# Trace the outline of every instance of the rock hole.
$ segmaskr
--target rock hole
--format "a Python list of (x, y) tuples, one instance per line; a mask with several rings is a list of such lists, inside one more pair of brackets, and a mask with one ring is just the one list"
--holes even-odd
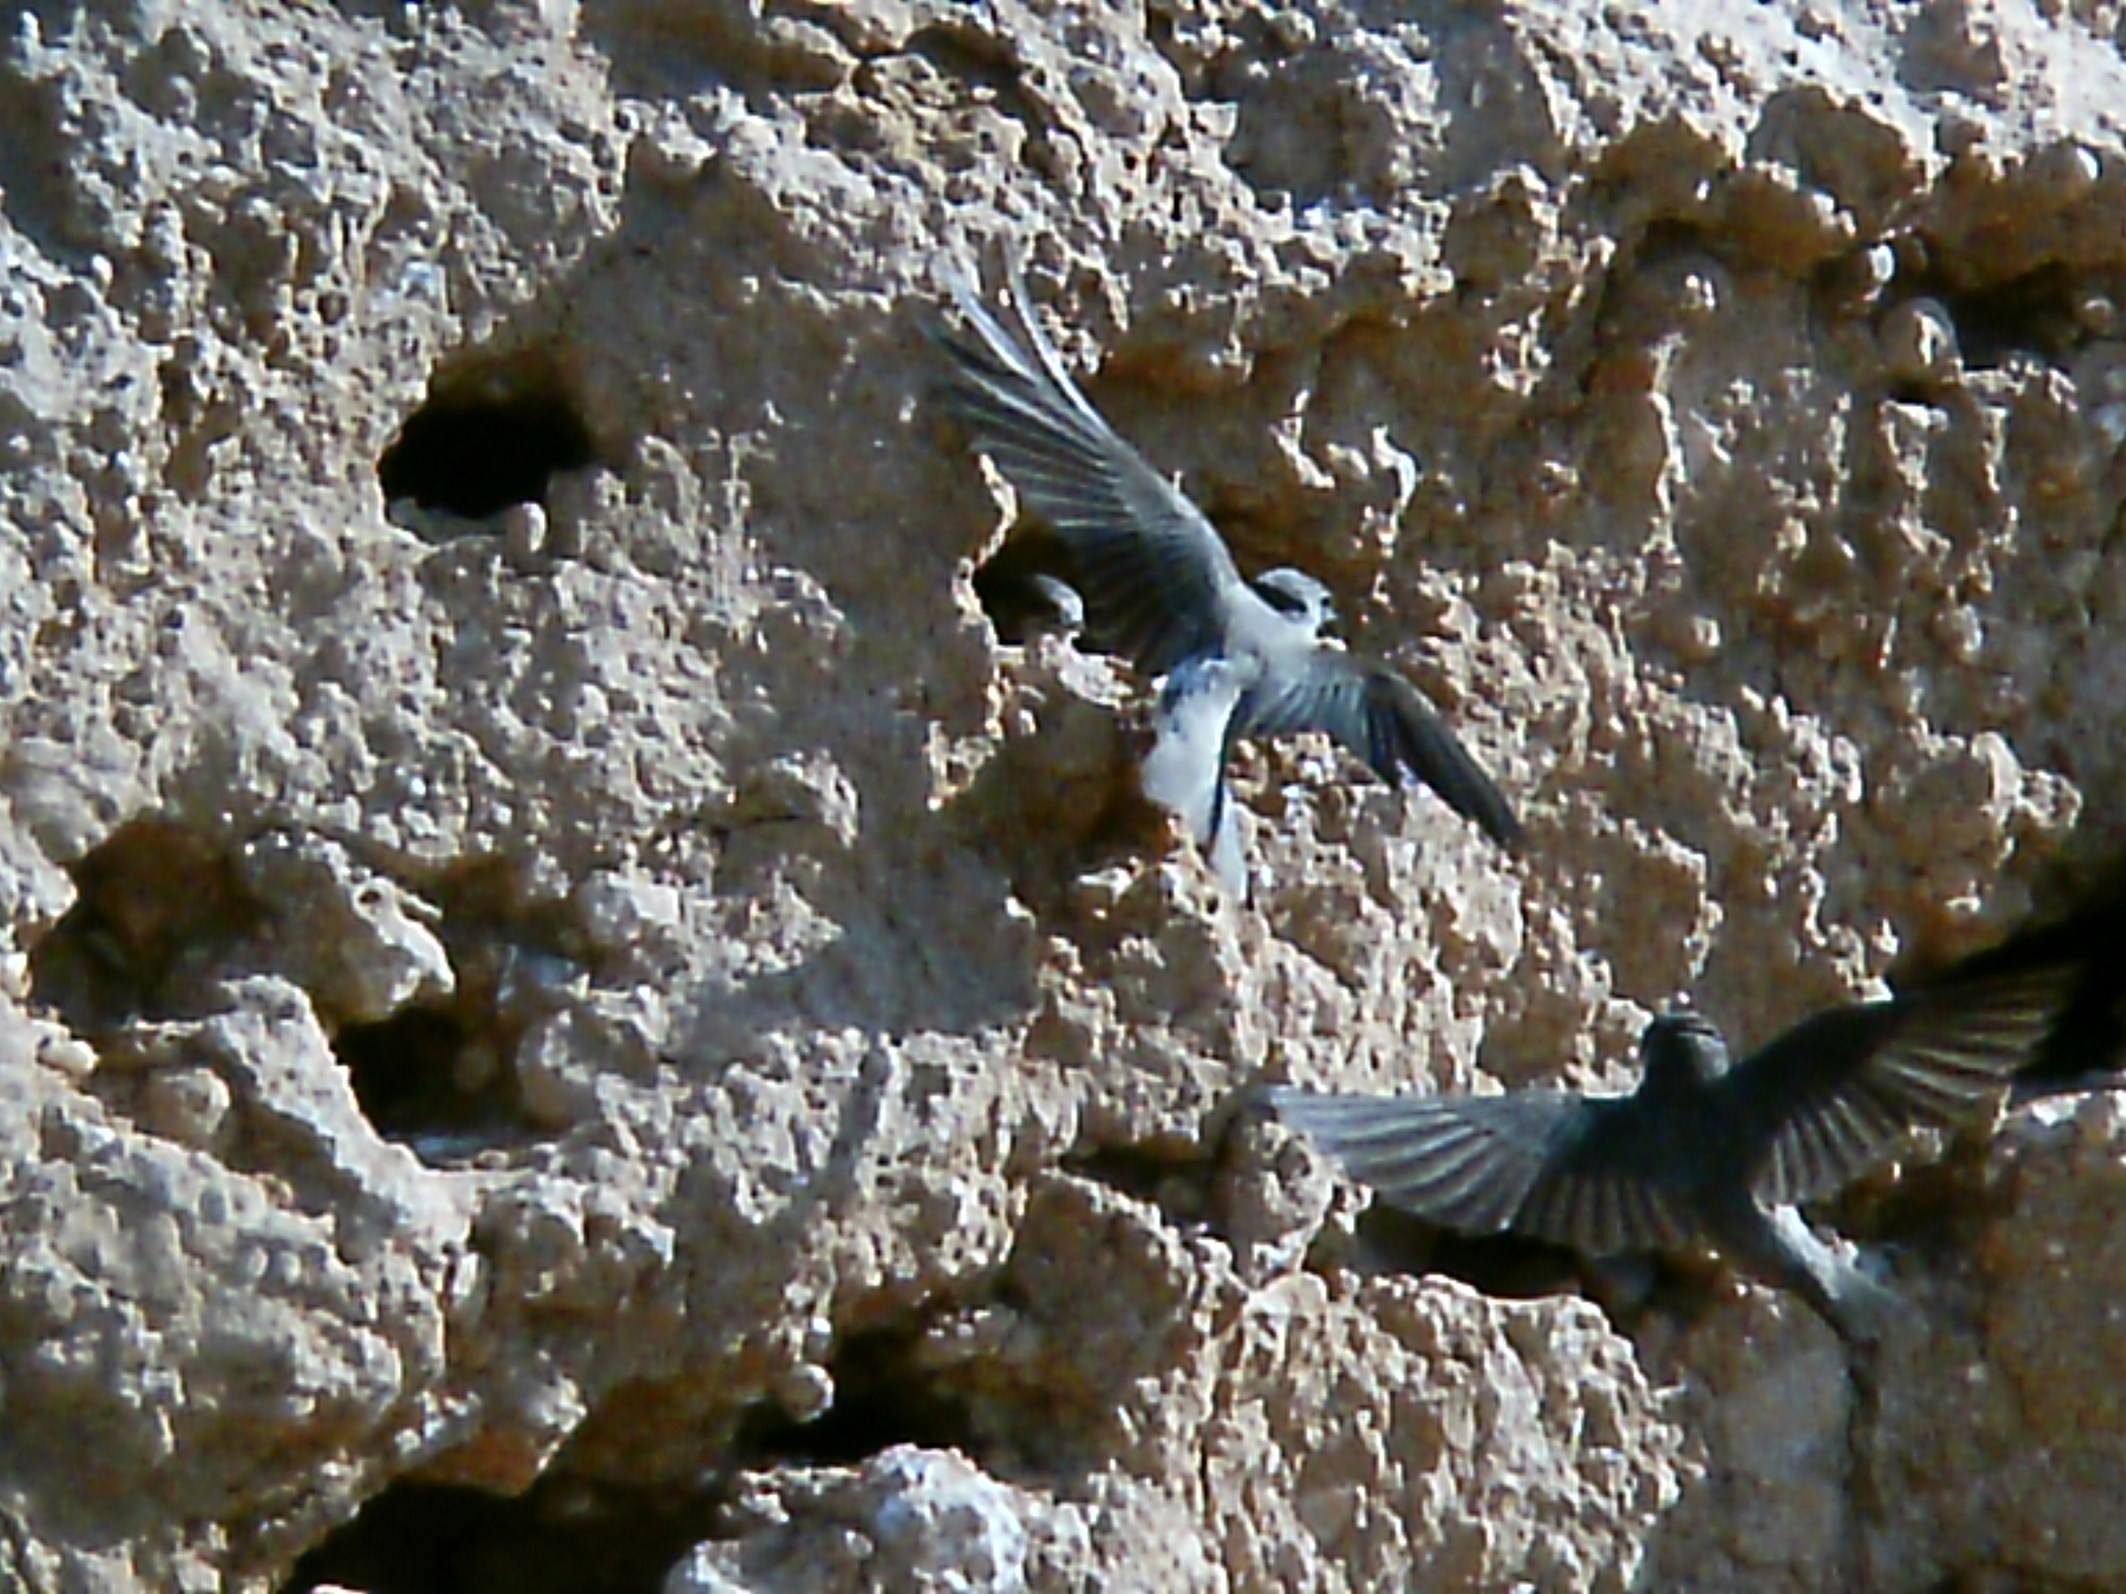
[(518, 1120), (506, 1060), (496, 1056), (491, 1045), (449, 1011), (414, 1006), (377, 1022), (345, 1025), (334, 1040), (335, 1051), (346, 1069), (364, 1115), (383, 1137), (441, 1151), (457, 1141), (484, 1143)]
[(1935, 273), (1900, 274), (1885, 298), (1885, 305), (1916, 295), (1932, 295), (1944, 305), (1956, 330), (1960, 355), (1968, 367), (1997, 368), (2018, 354), (2033, 355), (2052, 364), (2061, 364), (2081, 345), (2097, 337), (2113, 335), (2119, 284), (2104, 273), (2082, 272), (2060, 261), (2050, 261), (2012, 278), (1980, 287), (1960, 286)]
[(9, 137), (0, 141), (0, 210), (33, 246), (56, 258), (66, 259), (93, 240), (82, 235), (73, 167), (57, 153), (67, 148), (66, 113), (58, 80), (31, 81), (12, 65), (0, 73), (0, 124), (9, 128)]
[(378, 1021), (346, 1023), (333, 1041), (365, 1115), (382, 1136), (406, 1144), (427, 1162), (449, 1162), (478, 1151), (545, 1137), (556, 1128), (531, 1111), (520, 1085), (517, 1057), (526, 1034), (563, 1004), (563, 988), (586, 972), (591, 952), (566, 902), (527, 899), (515, 869), (502, 859), (483, 859), (463, 865), (428, 887), (442, 914), (441, 934), (456, 978), (456, 992), (446, 1000), (414, 1002)]
[(1456, 1279), (1491, 1297), (1524, 1300), (1573, 1291), (1582, 1278), (1582, 1260), (1569, 1249), (1511, 1234), (1470, 1237), (1442, 1230), (1377, 1199), (1355, 1222), (1359, 1266), (1365, 1271), (1439, 1275)]
[(204, 993), (193, 988), (225, 948), (259, 924), (263, 910), (244, 888), (230, 849), (174, 821), (149, 816), (128, 821), (69, 868), (78, 892), (77, 900), (30, 953), (33, 997), (82, 1033), (91, 1033), (139, 1017), (180, 1017), (196, 1008)]
[(1710, 1259), (1639, 1252), (1591, 1260), (1566, 1247), (1513, 1233), (1467, 1236), (1440, 1229), (1378, 1201), (1359, 1216), (1355, 1227), (1358, 1255), (1350, 1261), (1362, 1272), (1446, 1276), (1495, 1299), (1519, 1301), (1574, 1293), (1594, 1302), (1619, 1332), (1629, 1335), (1649, 1310), (1691, 1322), (1717, 1306), (1725, 1266)]
[(972, 579), (973, 590), (1000, 643), (1020, 647), (1042, 632), (1075, 630), (1082, 621), (1082, 605), (1077, 603), (1068, 548), (1053, 532), (1023, 530), (1008, 537), (999, 551), (977, 568)]
[(841, 1339), (827, 1364), (836, 1392), (827, 1410), (809, 1421), (795, 1422), (775, 1406), (755, 1407), (741, 1425), (736, 1450), (741, 1467), (778, 1464), (852, 1465), (901, 1443), (930, 1448), (955, 1448), (972, 1460), (981, 1456), (968, 1401), (919, 1363), (920, 1330), (910, 1325), (856, 1332)]
[(373, 1594), (639, 1594), (657, 1594), (666, 1574), (694, 1544), (714, 1534), (723, 1498), (701, 1489), (616, 1486), (563, 1476), (543, 1479), (520, 1497), (506, 1498), (464, 1486), (400, 1482), (368, 1501), (354, 1519), (300, 1558), (280, 1594), (300, 1594), (332, 1584)]
[(1024, 116), (1027, 102), (1019, 80), (1019, 71), (1006, 45), (971, 28), (949, 20), (927, 24), (911, 32), (902, 47), (905, 52), (929, 63), (945, 76), (986, 89), (1011, 102), (1012, 114)]
[(1940, 1160), (1868, 1176), (1844, 1192), (1829, 1209), (1837, 1215), (1836, 1229), (1862, 1245), (1927, 1258), (1929, 1271), (1955, 1272), (2007, 1209), (2008, 1193), (1986, 1178), (1987, 1148), (1984, 1139), (1969, 1137), (1952, 1142)]
[(484, 519), (516, 504), (543, 503), (551, 474), (586, 467), (596, 458), (593, 440), (553, 360), (540, 354), (480, 362), (433, 383), (428, 399), (409, 416), (379, 461), (378, 474), (388, 504), (409, 500), (422, 510), (442, 510), (467, 519)]
[(1167, 1220), (1183, 1224), (1204, 1221), (1209, 1209), (1217, 1165), (1192, 1143), (1181, 1142), (1170, 1149), (1154, 1142), (1102, 1147), (1064, 1159), (1064, 1169), (1157, 1207)]

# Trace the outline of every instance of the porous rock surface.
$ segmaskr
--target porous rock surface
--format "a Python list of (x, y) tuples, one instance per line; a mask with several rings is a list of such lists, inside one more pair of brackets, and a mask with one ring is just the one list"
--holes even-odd
[[(10, 12), (0, 91), (0, 1584), (34, 1590), (417, 1589), (2093, 1588), (2125, 1586), (2126, 1128), (2111, 1097), (2030, 1113), (1870, 1207), (1915, 1321), (1870, 1373), (1791, 1301), (1718, 1282), (1614, 1316), (1570, 1292), (1499, 1301), (1447, 1276), (1364, 1266), (1350, 1193), (1300, 1146), (1223, 1108), (1252, 1079), (1362, 1088), (1614, 1083), (1648, 1012), (1687, 995), (1747, 1039), (2057, 904), (2125, 841), (2126, 15), (2105, 0), (1705, 6), (1072, 0), (468, 0), (459, 5), (42, 2)], [(1220, 520), (1246, 569), (1297, 563), (1333, 586), (1351, 639), (1400, 663), (1437, 698), (1528, 820), (1518, 858), (1307, 741), (1242, 754), (1256, 878), (1242, 904), (1127, 802), (1134, 688), (1059, 641), (1000, 646), (972, 585), (1012, 514), (922, 393), (936, 361), (921, 335), (954, 259), (995, 272), (1007, 240), (1095, 402)]]

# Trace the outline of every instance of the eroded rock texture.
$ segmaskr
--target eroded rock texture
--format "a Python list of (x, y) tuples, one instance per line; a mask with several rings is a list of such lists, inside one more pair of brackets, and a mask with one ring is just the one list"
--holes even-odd
[[(1611, 1082), (1648, 1012), (1688, 995), (1745, 1040), (2072, 899), (2125, 843), (2126, 21), (2098, 0), (1733, 7), (957, 0), (42, 4), (13, 11), (0, 55), (0, 937), (0, 1584), (35, 1590), (886, 1590), (2118, 1587), (2124, 1584), (2126, 1133), (2112, 1097), (2011, 1117), (1998, 1140), (1848, 1203), (1920, 1310), (1871, 1378), (1794, 1302), (1700, 1278), (1608, 1312), (1554, 1286), (1517, 1300), (1388, 1266), (1317, 1158), (1222, 1108), (1252, 1079), (1367, 1088)], [(1426, 794), (1361, 781), (1322, 743), (1248, 750), (1238, 777), (1255, 822), (1253, 901), (1237, 904), (1127, 804), (1135, 688), (1062, 642), (1000, 646), (974, 582), (1012, 516), (923, 396), (946, 263), (996, 263), (1007, 238), (1092, 397), (1218, 518), (1246, 568), (1300, 564), (1336, 589), (1350, 634), (1436, 696), (1530, 823), (1524, 856), (1491, 850)]]

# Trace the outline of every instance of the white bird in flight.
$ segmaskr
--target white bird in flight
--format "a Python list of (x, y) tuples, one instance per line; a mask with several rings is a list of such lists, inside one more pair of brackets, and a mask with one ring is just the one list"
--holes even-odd
[(1239, 737), (1323, 730), (1391, 784), (1407, 769), (1498, 844), (1513, 845), (1521, 828), (1508, 802), (1418, 690), (1389, 664), (1353, 654), (1321, 633), (1336, 617), (1329, 590), (1303, 571), (1278, 567), (1248, 582), (1207, 517), (1112, 430), (1075, 386), (1033, 315), (1015, 270), (1009, 284), (1030, 355), (957, 276), (949, 285), (968, 331), (942, 325), (932, 334), (953, 362), (941, 394), (952, 413), (1067, 548), (1092, 640), (1123, 655), (1148, 676), (1169, 677), (1156, 717), (1157, 741), (1145, 764), (1145, 793), (1182, 817), (1229, 887), (1245, 877), (1224, 773), (1231, 742)]

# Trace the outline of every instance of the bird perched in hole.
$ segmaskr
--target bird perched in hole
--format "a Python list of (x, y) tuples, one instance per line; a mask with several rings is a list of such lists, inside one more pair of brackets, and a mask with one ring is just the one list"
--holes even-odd
[[(1198, 661), (1221, 661), (1224, 672), (1186, 677), (1179, 693), (1170, 688), (1158, 731), (1168, 751), (1215, 749), (1211, 800), (1177, 808), (1209, 856), (1238, 857), (1222, 826), (1234, 812), (1224, 788), (1225, 752), (1237, 737), (1323, 730), (1391, 784), (1408, 770), (1495, 841), (1511, 846), (1521, 829), (1506, 799), (1414, 686), (1386, 663), (1355, 656), (1321, 634), (1335, 616), (1328, 589), (1298, 569), (1276, 568), (1248, 582), (1205, 515), (1112, 430), (1075, 386), (1037, 324), (1015, 270), (1009, 284), (1026, 343), (1021, 345), (960, 279), (950, 283), (965, 329), (940, 325), (932, 335), (951, 360), (941, 391), (946, 406), (1066, 547), (1090, 640), (1123, 655), (1148, 676), (1169, 676)], [(1229, 700), (1222, 735), (1205, 734), (1211, 704)], [(1180, 786), (1195, 795), (1206, 788), (1193, 773)]]
[(1998, 1101), (2017, 1071), (2039, 1054), (2084, 973), (2071, 959), (2031, 966), (1820, 1012), (1736, 1064), (1716, 1027), (1695, 1012), (1668, 1013), (1653, 1020), (1640, 1037), (1642, 1079), (1629, 1095), (1593, 1096), (1558, 1090), (1406, 1098), (1324, 1094), (1284, 1086), (1267, 1092), (1269, 1107), (1391, 1204), (1445, 1229), (1475, 1235), (1512, 1232), (1572, 1248), (1588, 1258), (1712, 1247), (1762, 1281), (1796, 1292), (1848, 1341), (1876, 1341), (1901, 1302), (1814, 1235), (1795, 1207), (1826, 1198), (1896, 1153), (1911, 1128), (1970, 1122)]

